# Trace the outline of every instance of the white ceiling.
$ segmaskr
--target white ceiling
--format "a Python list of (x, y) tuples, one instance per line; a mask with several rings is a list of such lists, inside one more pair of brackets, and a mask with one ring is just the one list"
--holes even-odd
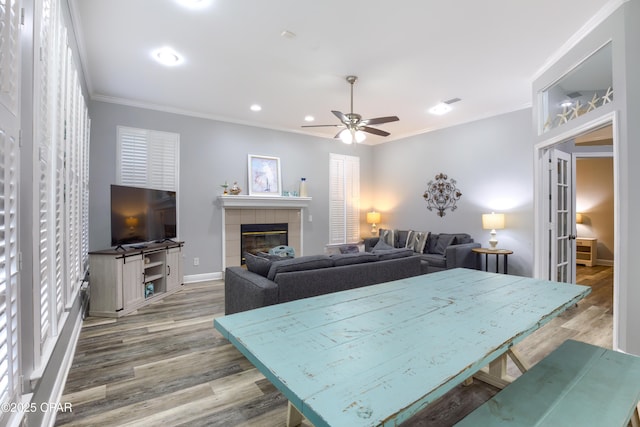
[[(205, 6), (194, 10), (183, 6), (184, 0), (69, 0), (91, 98), (282, 130), (334, 137), (335, 127), (303, 129), (305, 115), (314, 115), (316, 124), (338, 124), (331, 110), (349, 112), (349, 87), (344, 77), (353, 73), (359, 77), (354, 88), (354, 111), (366, 118), (397, 115), (401, 121), (375, 126), (392, 133), (386, 138), (369, 135), (366, 143), (378, 143), (524, 108), (531, 105), (531, 82), (567, 43), (610, 9), (610, 0), (399, 0), (202, 0)], [(165, 67), (152, 60), (152, 50), (168, 45), (185, 58), (181, 65)], [(435, 103), (457, 97), (462, 99), (447, 116), (434, 116), (425, 111)], [(254, 102), (263, 106), (260, 112), (249, 111)], [(293, 38), (280, 36), (286, 30), (296, 34)]]

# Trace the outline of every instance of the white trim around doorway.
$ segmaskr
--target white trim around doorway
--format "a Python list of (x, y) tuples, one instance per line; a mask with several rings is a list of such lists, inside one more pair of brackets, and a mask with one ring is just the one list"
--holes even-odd
[(544, 278), (544, 269), (543, 258), (547, 255), (542, 232), (545, 228), (543, 206), (544, 208), (542, 197), (544, 197), (545, 191), (542, 185), (544, 171), (547, 166), (542, 162), (544, 151), (548, 148), (605, 125), (611, 122), (613, 137), (613, 145), (614, 217), (614, 262), (613, 329), (613, 349), (619, 349), (620, 325), (620, 319), (624, 318), (628, 313), (621, 313), (620, 296), (621, 291), (620, 286), (619, 267), (620, 251), (624, 237), (620, 231), (621, 220), (620, 216), (619, 197), (620, 193), (619, 188), (619, 155), (618, 114), (616, 110), (573, 128), (534, 145), (534, 234), (534, 278)]

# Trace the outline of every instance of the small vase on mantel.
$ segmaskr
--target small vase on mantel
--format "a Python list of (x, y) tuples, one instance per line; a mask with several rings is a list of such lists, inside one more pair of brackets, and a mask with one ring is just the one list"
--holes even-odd
[(241, 193), (241, 189), (238, 185), (237, 182), (234, 182), (229, 191), (230, 194), (233, 195), (238, 195)]
[(307, 187), (306, 178), (302, 177), (301, 180), (299, 190), (299, 196), (302, 197), (308, 197), (307, 191)]

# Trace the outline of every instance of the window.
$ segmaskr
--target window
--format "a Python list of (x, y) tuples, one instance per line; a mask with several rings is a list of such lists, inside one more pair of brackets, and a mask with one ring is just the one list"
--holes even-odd
[(359, 221), (360, 211), (359, 158), (354, 156), (341, 155), (330, 153), (330, 208), (329, 219), (330, 235), (329, 244), (357, 243), (360, 239)]
[(179, 141), (179, 134), (118, 126), (118, 184), (174, 191), (178, 189)]

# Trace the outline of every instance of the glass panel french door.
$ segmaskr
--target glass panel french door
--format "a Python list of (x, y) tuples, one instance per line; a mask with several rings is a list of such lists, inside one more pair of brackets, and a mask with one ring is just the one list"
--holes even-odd
[(562, 282), (575, 283), (575, 258), (573, 242), (575, 238), (574, 229), (575, 225), (574, 216), (574, 181), (571, 154), (556, 150), (549, 150), (548, 157), (549, 168), (548, 173), (548, 209), (544, 209), (547, 213), (548, 229), (547, 233), (549, 253), (548, 266), (548, 279)]

